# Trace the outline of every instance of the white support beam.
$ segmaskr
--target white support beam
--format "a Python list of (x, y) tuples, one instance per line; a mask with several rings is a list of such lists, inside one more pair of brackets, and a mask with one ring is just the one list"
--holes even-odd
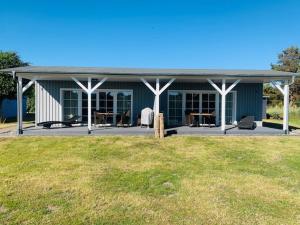
[(237, 85), (240, 81), (241, 80), (237, 80), (228, 88), (227, 89), (225, 93), (225, 95), (226, 95)]
[(210, 84), (222, 95), (223, 94), (222, 91), (212, 80), (208, 79), (207, 79)]
[(153, 92), (156, 96), (156, 90), (143, 78), (141, 78), (141, 81)]
[(226, 96), (240, 81), (240, 79), (235, 81), (231, 86), (226, 89), (226, 79), (222, 79), (222, 85), (221, 90), (212, 80), (208, 79), (207, 79), (210, 84), (220, 93), (221, 97), (221, 129), (225, 134), (226, 132)]
[[(22, 105), (23, 96), (22, 85), (23, 87), (22, 77), (18, 76), (17, 87), (17, 123), (17, 135), (19, 135), (23, 133), (22, 124), (23, 126), (23, 103)], [(15, 72), (13, 72), (13, 76), (15, 76)]]
[(285, 93), (284, 89), (282, 88), (280, 84), (273, 81), (270, 82), (284, 95)]
[(286, 135), (287, 134), (289, 133), (289, 86), (288, 81), (286, 81), (284, 87), (284, 105), (283, 122), (283, 129)]
[(143, 78), (141, 78), (141, 81), (154, 93), (155, 97), (154, 101), (154, 105), (153, 107), (155, 115), (159, 115), (160, 107), (160, 94), (161, 94), (177, 79), (173, 78), (166, 83), (163, 88), (160, 89), (160, 81), (158, 77), (156, 80), (156, 84), (155, 89)]
[(77, 79), (74, 77), (71, 78), (83, 89), (86, 93), (88, 93), (88, 89)]
[(91, 77), (88, 77), (88, 86), (87, 91), (88, 89), (87, 93), (88, 97), (88, 132), (90, 135), (91, 131), (91, 93), (92, 95), (91, 89), (92, 91), (91, 82)]
[(27, 84), (28, 85), (25, 85), (22, 89), (22, 93), (23, 93), (31, 87), (32, 85), (37, 79), (35, 76), (34, 78), (30, 80)]
[(172, 79), (165, 85), (164, 86), (159, 92), (159, 95), (163, 93), (176, 79), (174, 78)]
[(92, 117), (91, 106), (92, 108), (91, 101), (91, 97), (92, 93), (104, 83), (107, 79), (108, 78), (104, 78), (100, 81), (92, 88), (92, 77), (88, 77), (88, 84), (87, 82), (88, 87), (86, 88), (79, 80), (74, 77), (71, 78), (87, 93), (88, 97), (88, 132), (90, 135), (92, 128)]
[(284, 98), (283, 111), (283, 130), (285, 134), (288, 134), (289, 132), (289, 82), (287, 81), (284, 82), (284, 85), (282, 89), (281, 85), (277, 82), (275, 81), (271, 81), (272, 84), (282, 93)]
[(159, 97), (160, 93), (159, 89), (160, 91), (160, 85), (159, 78), (157, 78), (156, 81), (156, 90), (155, 105), (155, 115), (157, 116), (159, 115), (160, 107), (159, 109), (160, 105), (160, 99)]
[(104, 78), (96, 84), (92, 89), (91, 91), (92, 93), (105, 82), (108, 78)]
[(226, 130), (226, 80), (224, 79), (222, 79), (222, 94), (221, 111), (221, 129), (225, 134)]

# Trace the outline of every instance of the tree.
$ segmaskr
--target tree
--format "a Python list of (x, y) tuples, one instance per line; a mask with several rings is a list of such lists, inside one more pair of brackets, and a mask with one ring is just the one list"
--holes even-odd
[[(297, 46), (292, 46), (288, 48), (283, 50), (278, 56), (278, 64), (271, 64), (272, 69), (275, 70), (287, 72), (294, 72), (292, 73), (300, 72), (300, 50)], [(296, 102), (300, 100), (300, 79), (296, 79), (294, 84), (290, 86), (290, 97), (291, 105), (295, 106)]]
[[(12, 76), (8, 76), (7, 74), (0, 73), (0, 107), (4, 98), (14, 98), (16, 95), (16, 80), (14, 80)], [(15, 67), (26, 66), (29, 64), (27, 63), (22, 61), (19, 56), (16, 52), (6, 52), (0, 51), (0, 69), (12, 68)]]
[[(14, 98), (16, 94), (16, 80), (14, 80), (12, 76), (8, 76), (7, 74), (0, 73), (0, 101), (4, 99), (5, 98)], [(22, 61), (18, 55), (14, 52), (4, 52), (0, 51), (0, 69), (12, 68), (15, 67), (26, 66), (29, 64), (27, 63)]]

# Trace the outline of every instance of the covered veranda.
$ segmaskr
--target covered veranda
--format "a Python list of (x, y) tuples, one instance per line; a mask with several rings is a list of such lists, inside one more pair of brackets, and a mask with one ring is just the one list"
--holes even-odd
[[(71, 128), (57, 128), (53, 129), (55, 133), (60, 132), (80, 133), (84, 131), (89, 134), (118, 134), (122, 134), (121, 129), (113, 128), (97, 128), (93, 126), (92, 119), (92, 108), (91, 95), (107, 81), (130, 82), (139, 82), (147, 88), (153, 93), (154, 97), (153, 107), (155, 115), (158, 115), (160, 111), (160, 96), (165, 91), (175, 82), (207, 82), (221, 95), (220, 127), (208, 128), (204, 127), (200, 128), (193, 128), (185, 127), (174, 129), (179, 134), (197, 133), (202, 134), (223, 134), (238, 133), (235, 128), (226, 126), (226, 97), (231, 90), (237, 85), (244, 82), (248, 83), (263, 82), (261, 83), (271, 82), (283, 94), (284, 98), (283, 127), (282, 126), (283, 133), (288, 134), (289, 130), (288, 120), (289, 98), (289, 86), (298, 74), (264, 70), (212, 70), (188, 69), (138, 69), (116, 68), (84, 67), (36, 67), (30, 66), (25, 67), (6, 69), (1, 71), (8, 73), (18, 79), (18, 86), (17, 90), (18, 96), (18, 121), (17, 134), (23, 134), (23, 117), (21, 109), (22, 107), (22, 98), (23, 94), (31, 85), (40, 80), (70, 80), (76, 83), (88, 96), (88, 109), (87, 126), (83, 126)], [(143, 129), (136, 127), (126, 129), (125, 133), (143, 134), (154, 133), (149, 129)], [(41, 128), (27, 129), (33, 134), (40, 135), (43, 133), (51, 133), (52, 131), (37, 132)], [(253, 132), (271, 134), (271, 130), (257, 127)], [(25, 86), (22, 84), (24, 79), (29, 80)], [(250, 134), (249, 132), (243, 131), (239, 133)]]

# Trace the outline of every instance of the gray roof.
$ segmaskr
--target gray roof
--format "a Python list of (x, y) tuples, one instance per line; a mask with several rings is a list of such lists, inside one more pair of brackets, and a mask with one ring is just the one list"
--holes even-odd
[(91, 74), (98, 75), (114, 75), (153, 76), (211, 76), (209, 75), (216, 76), (249, 77), (288, 77), (299, 76), (299, 74), (287, 72), (283, 72), (271, 70), (240, 70), (218, 69), (163, 69), (141, 68), (120, 68), (98, 67), (76, 67), (54, 66), (28, 66), (24, 67), (12, 68), (0, 70), (2, 72), (10, 72), (15, 71), (16, 73), (31, 74), (76, 74), (87, 75)]

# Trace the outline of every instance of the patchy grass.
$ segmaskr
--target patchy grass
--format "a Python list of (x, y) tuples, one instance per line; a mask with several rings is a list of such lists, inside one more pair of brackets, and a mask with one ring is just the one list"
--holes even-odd
[(295, 137), (172, 137), (159, 141), (149, 137), (24, 137), (20, 138), (0, 138), (0, 224), (300, 224), (300, 139)]

